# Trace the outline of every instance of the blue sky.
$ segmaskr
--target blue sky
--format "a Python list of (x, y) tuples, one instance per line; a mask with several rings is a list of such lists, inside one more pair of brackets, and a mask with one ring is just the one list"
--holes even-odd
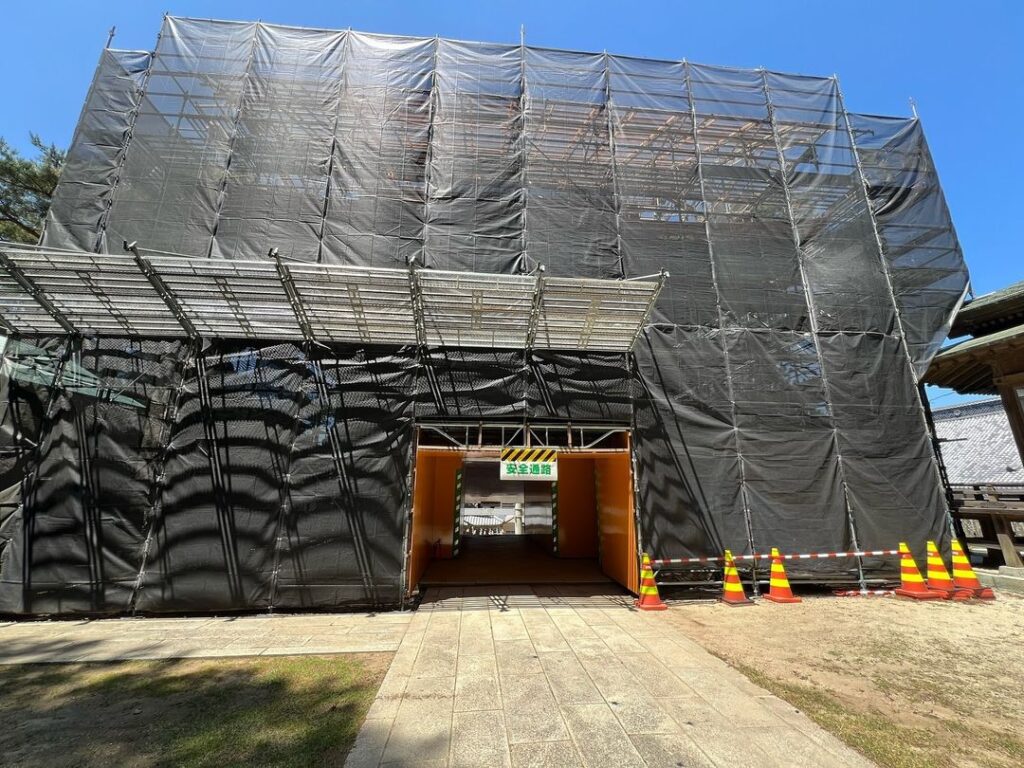
[[(7, 94), (0, 115), (0, 134), (17, 147), (27, 148), (29, 130), (63, 146), (69, 142), (100, 51), (111, 26), (117, 26), (116, 47), (152, 49), (163, 13), (211, 18), (255, 19), (295, 25), (517, 43), (521, 24), (531, 44), (740, 66), (761, 66), (782, 71), (821, 75), (838, 74), (848, 107), (855, 112), (909, 115), (909, 97), (916, 101), (978, 294), (1024, 279), (1024, 153), (1020, 149), (1024, 111), (1024, 7), (1020, 0), (960, 2), (861, 1), (850, 3), (814, 2), (617, 1), (419, 2), (372, 1), (296, 2), (124, 2), (120, 0), (12, 2), (4, 11), (7, 32), (0, 56)], [(937, 405), (954, 403), (961, 398), (942, 393)]]

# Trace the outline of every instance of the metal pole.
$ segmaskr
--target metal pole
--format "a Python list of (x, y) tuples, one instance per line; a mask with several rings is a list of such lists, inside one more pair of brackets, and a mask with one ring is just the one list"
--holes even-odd
[[(834, 75), (837, 97), (846, 127), (852, 153), (860, 182), (859, 186), (861, 190), (878, 252), (878, 256), (891, 300), (899, 334), (899, 341), (914, 383), (919, 389), (918, 413), (926, 434), (934, 434), (928, 424), (930, 416), (926, 409), (926, 398), (921, 381), (915, 368), (907, 341), (901, 308), (896, 298), (891, 274), (876, 216), (871, 204), (868, 182), (856, 143), (855, 136), (839, 83), (838, 78)], [(931, 442), (933, 450), (931, 463), (937, 480), (942, 488), (949, 492), (936, 442)], [(951, 502), (947, 496), (946, 511), (947, 524), (952, 537), (956, 534)], [(914, 106), (914, 116), (917, 117), (916, 106)]]
[[(766, 70), (760, 69), (770, 126), (778, 158), (781, 185), (783, 190), (790, 227), (808, 311), (812, 337), (821, 375), (823, 394), (828, 405), (831, 424), (832, 443), (836, 453), (837, 467), (845, 503), (849, 531), (855, 551), (860, 549), (845, 470), (832, 403), (831, 390), (822, 352), (817, 319), (817, 311), (813, 293), (809, 285), (805, 254), (801, 246), (800, 234), (794, 216), (789, 184), (787, 178), (787, 169), (785, 157), (780, 141)], [(860, 590), (865, 591), (867, 587), (863, 569), (862, 558), (856, 557)]]
[(145, 72), (138, 88), (135, 93), (135, 100), (131, 110), (121, 146), (113, 180), (105, 202), (104, 208), (97, 222), (96, 235), (96, 240), (94, 244), (94, 251), (100, 254), (106, 247), (106, 233), (116, 191), (121, 180), (127, 156), (128, 148), (133, 137), (141, 105), (149, 83), (167, 22), (168, 16), (165, 12), (163, 19), (163, 23), (157, 37), (153, 52), (150, 54)]
[(351, 28), (347, 28), (342, 52), (341, 77), (339, 78), (338, 97), (331, 133), (330, 155), (326, 172), (326, 181), (318, 234), (316, 263), (323, 263), (324, 239), (330, 208), (330, 203), (333, 190), (333, 177), (338, 144), (337, 130), (343, 101), (347, 90), (348, 80), (348, 59), (352, 34)]
[(132, 254), (138, 267), (182, 327), (190, 339), (196, 339), (200, 335), (173, 293), (147, 259), (140, 255), (136, 242), (122, 244), (125, 250)]
[(32, 613), (32, 573), (35, 530), (35, 498), (39, 484), (39, 473), (43, 458), (44, 446), (52, 428), (58, 393), (62, 386), (66, 367), (80, 341), (80, 337), (72, 335), (65, 339), (64, 346), (54, 368), (53, 377), (47, 389), (47, 399), (36, 442), (33, 447), (32, 455), (27, 462), (20, 484), (22, 528), (24, 532), (22, 574), (22, 608), (28, 613)]
[(649, 320), (657, 301), (670, 274), (669, 272), (663, 269), (659, 274), (657, 287), (651, 296), (645, 309), (635, 334), (629, 345), (629, 351), (631, 351), (647, 326)]
[(419, 442), (419, 428), (413, 425), (412, 430), (413, 434), (407, 453), (408, 471), (406, 475), (406, 501), (404, 507), (403, 542), (402, 547), (403, 556), (399, 588), (399, 606), (401, 610), (405, 609), (407, 600), (411, 591), (411, 587), (408, 583), (412, 544), (411, 540), (413, 525), (414, 503), (414, 484), (415, 480), (417, 447)]
[(604, 108), (606, 115), (606, 126), (608, 134), (609, 150), (609, 163), (611, 174), (613, 193), (613, 205), (615, 216), (616, 250), (618, 261), (618, 270), (620, 278), (625, 278), (626, 271), (622, 247), (621, 224), (621, 195), (616, 168), (616, 148), (612, 110), (612, 97), (610, 79), (609, 55), (606, 50), (603, 55), (604, 63)]
[(234, 159), (235, 147), (240, 129), (242, 114), (252, 75), (253, 66), (261, 22), (257, 21), (253, 28), (253, 36), (248, 56), (242, 78), (242, 83), (236, 108), (232, 123), (231, 135), (228, 140), (227, 155), (224, 167), (224, 173), (219, 188), (214, 213), (213, 223), (206, 255), (212, 257), (220, 222), (229, 181), (231, 167)]
[(520, 233), (520, 247), (522, 264), (525, 272), (529, 262), (527, 233), (528, 223), (527, 215), (529, 196), (527, 178), (527, 157), (526, 114), (528, 103), (526, 85), (526, 63), (525, 26), (521, 25), (520, 34), (520, 66), (519, 89), (519, 157), (520, 187), (522, 198), (522, 225)]
[[(715, 289), (715, 299), (719, 333), (727, 380), (728, 395), (730, 403), (733, 438), (738, 463), (740, 495), (750, 551), (754, 553), (754, 543), (750, 521), (750, 504), (747, 484), (745, 464), (736, 424), (737, 418), (736, 405), (731, 362), (726, 335), (726, 318), (717, 273), (715, 253), (708, 212), (710, 202), (707, 195), (703, 168), (704, 162), (699, 136), (697, 114), (692, 88), (690, 64), (684, 59), (683, 63), (686, 92), (690, 107), (699, 188), (704, 210), (704, 224), (712, 282)], [(756, 597), (760, 593), (755, 566), (753, 582), (753, 590)]]
[(191, 339), (185, 345), (186, 353), (181, 365), (181, 373), (174, 391), (174, 395), (165, 406), (163, 418), (165, 432), (154, 461), (150, 464), (151, 480), (148, 508), (144, 520), (143, 526), (146, 531), (140, 559), (140, 565), (127, 606), (127, 611), (130, 615), (135, 612), (139, 595), (142, 588), (152, 546), (152, 540), (157, 524), (163, 513), (163, 499), (164, 491), (167, 486), (166, 471), (166, 464), (171, 448), (174, 429), (184, 392), (189, 367), (195, 364), (195, 359), (201, 352), (199, 339)]
[(419, 257), (422, 265), (428, 265), (427, 239), (430, 223), (431, 177), (434, 149), (434, 137), (438, 95), (437, 80), (437, 67), (440, 38), (435, 36), (433, 46), (431, 65), (431, 72), (430, 91), (428, 95), (428, 111), (427, 142), (423, 176), (424, 188), (424, 217), (420, 235), (421, 251)]

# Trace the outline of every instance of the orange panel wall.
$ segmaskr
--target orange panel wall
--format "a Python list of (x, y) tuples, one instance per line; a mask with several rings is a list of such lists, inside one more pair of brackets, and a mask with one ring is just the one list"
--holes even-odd
[(592, 558), (597, 556), (597, 528), (595, 504), (594, 471), (594, 459), (563, 454), (558, 460), (559, 531), (559, 556), (565, 558)]
[(429, 545), (431, 529), (430, 509), (433, 502), (433, 456), (421, 450), (417, 452), (414, 479), (412, 521), (410, 536), (408, 578), (407, 588), (411, 590), (419, 581), (430, 559), (430, 549)]
[(600, 536), (600, 563), (603, 571), (631, 591), (637, 594), (639, 585), (631, 469), (628, 452), (608, 454), (595, 460), (596, 486), (599, 530)]
[(413, 505), (408, 574), (410, 591), (418, 583), (433, 557), (450, 558), (453, 539), (455, 471), (462, 466), (463, 458), (459, 452), (418, 449), (414, 480)]
[(455, 478), (457, 470), (462, 467), (463, 457), (461, 453), (445, 452), (434, 456), (433, 500), (431, 520), (432, 524), (432, 542), (441, 544), (436, 549), (436, 557), (446, 559), (451, 558), (453, 537), (455, 489)]

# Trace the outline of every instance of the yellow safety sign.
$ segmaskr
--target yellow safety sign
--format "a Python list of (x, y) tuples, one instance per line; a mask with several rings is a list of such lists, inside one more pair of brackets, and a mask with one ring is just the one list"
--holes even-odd
[(557, 450), (549, 447), (515, 447), (503, 449), (500, 462), (500, 480), (520, 480), (553, 481), (557, 480)]

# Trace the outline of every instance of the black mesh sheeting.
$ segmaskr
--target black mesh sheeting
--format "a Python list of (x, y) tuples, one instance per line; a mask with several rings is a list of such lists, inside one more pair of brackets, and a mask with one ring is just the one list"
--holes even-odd
[(529, 376), (526, 395), (528, 412), (531, 419), (622, 424), (630, 422), (636, 386), (630, 374), (628, 358), (623, 355), (536, 350), (529, 356)]
[(945, 339), (953, 319), (965, 296), (968, 286), (966, 266), (924, 134), (919, 120), (858, 115), (848, 115), (883, 249), (888, 266), (905, 336), (917, 374), (921, 377)]
[[(343, 79), (344, 33), (257, 26), (234, 136), (230, 149), (228, 172), (213, 237), (212, 255), (230, 258), (246, 258), (265, 251), (267, 242), (276, 243), (282, 257), (315, 262), (319, 258), (334, 130)], [(309, 57), (309, 50), (317, 50), (317, 56)]]
[(104, 225), (113, 192), (119, 180), (128, 135), (131, 129), (139, 98), (151, 61), (150, 53), (107, 49), (102, 54), (62, 171), (63, 181), (56, 190), (45, 221), (46, 237), (72, 247), (90, 251), (106, 250)]
[(643, 477), (639, 489), (644, 518), (644, 536), (658, 556), (682, 556), (673, 553), (717, 552), (727, 542), (740, 550), (748, 539), (741, 496), (740, 461), (736, 447), (720, 329), (685, 329), (654, 326), (641, 339), (635, 351), (643, 395), (634, 405), (639, 477)]
[(524, 247), (523, 125), (521, 78), (522, 66), (520, 49), (516, 47), (444, 41), (437, 42), (436, 75), (431, 123), (428, 212), (424, 237), (427, 263), (442, 269), (506, 273), (519, 271)]
[(3, 368), (0, 383), (3, 399), (3, 409), (0, 421), (0, 542), (0, 612), (19, 613), (24, 612), (25, 596), (22, 586), (30, 571), (26, 559), (25, 517), (23, 511), (22, 498), (31, 492), (30, 482), (34, 468), (38, 464), (45, 433), (50, 432), (50, 405), (54, 398), (52, 383), (57, 372), (55, 368), (68, 350), (66, 340), (37, 340), (34, 344), (5, 338), (2, 351)]
[(301, 393), (301, 354), (291, 345), (245, 348), (238, 351), (216, 344), (195, 357), (185, 379), (164, 470), (165, 478), (161, 514), (155, 517), (149, 535), (149, 556), (137, 605), (138, 610), (224, 609), (269, 606), (278, 520), (292, 443), (295, 439)]
[[(21, 441), (33, 446), (26, 457), (28, 473), (23, 487), (24, 499), (21, 584), (7, 582), (16, 572), (3, 568), (3, 606), (19, 604), (26, 613), (117, 612), (128, 610), (142, 560), (145, 527), (151, 504), (151, 491), (175, 387), (176, 367), (182, 344), (175, 342), (129, 342), (111, 339), (86, 339), (63, 345), (49, 345), (46, 364), (60, 368), (62, 386), (50, 388), (44, 382), (12, 392), (11, 407), (22, 412), (18, 420), (44, 424), (45, 432)], [(27, 371), (15, 375), (33, 381)]]
[[(103, 55), (46, 231), (44, 245), (114, 251), (121, 240), (198, 257), (260, 259), (276, 247), (284, 259), (367, 266), (515, 273), (618, 279), (672, 273), (630, 357), (576, 349), (370, 348), (251, 342), (168, 343), (158, 364), (152, 342), (84, 340), (72, 368), (81, 379), (50, 384), (64, 342), (32, 339), (46, 362), (29, 374), (24, 349), (5, 356), (4, 488), (0, 506), (0, 608), (12, 612), (96, 612), (386, 605), (399, 602), (412, 435), (417, 421), (481, 421), (633, 425), (642, 547), (658, 558), (781, 549), (808, 552), (945, 540), (946, 512), (916, 384), (965, 294), (967, 272), (919, 122), (847, 114), (836, 79), (534, 48), (167, 17), (153, 56), (110, 51)], [(859, 578), (855, 561), (822, 560), (793, 575)], [(115, 400), (101, 394), (128, 361), (146, 371)], [(865, 577), (894, 575), (892, 559), (862, 563)]]
[(494, 419), (521, 416), (526, 394), (526, 371), (522, 353), (509, 350), (484, 351), (449, 348), (431, 348), (424, 351), (419, 368), (415, 414), (417, 419), (437, 420), (442, 419), (465, 420)]
[(408, 501), (407, 479), (412, 445), (412, 393), (415, 381), (415, 359), (390, 350), (340, 349), (334, 354), (316, 350), (304, 363), (302, 390), (304, 401), (299, 413), (299, 427), (292, 447), (289, 468), (289, 503), (277, 527), (277, 564), (273, 585), (273, 604), (278, 607), (326, 608), (340, 606), (397, 605), (402, 595), (403, 554), (400, 546)]
[(143, 241), (148, 248), (202, 256), (211, 255), (232, 153), (247, 72), (254, 52), (256, 24), (202, 21), (166, 17), (137, 110), (119, 181), (114, 191), (106, 229), (110, 249), (118, 250), (122, 241)]
[(344, 74), (336, 124), (323, 238), (323, 259), (330, 262), (400, 268), (416, 257), (422, 260), (424, 223), (426, 214), (426, 173), (430, 132), (430, 98), (434, 67), (434, 41), (397, 38), (350, 33), (346, 41)]
[(362, 350), (308, 356), (291, 344), (234, 349), (223, 344), (205, 350), (186, 381), (166, 466), (166, 489), (161, 514), (153, 521), (149, 557), (136, 607), (141, 611), (232, 609), (394, 604), (399, 601), (400, 547), (404, 515), (411, 421), (412, 366), (408, 358)]

